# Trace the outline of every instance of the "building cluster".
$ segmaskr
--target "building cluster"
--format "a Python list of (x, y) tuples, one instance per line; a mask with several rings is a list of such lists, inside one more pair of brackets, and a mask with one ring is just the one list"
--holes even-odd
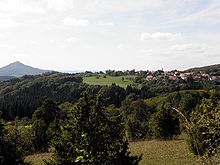
[(196, 81), (205, 80), (215, 81), (216, 80), (220, 80), (220, 76), (212, 76), (208, 74), (201, 71), (200, 72), (190, 71), (162, 71), (159, 70), (154, 72), (150, 71), (147, 74), (146, 80), (150, 81), (151, 80), (165, 79), (176, 80), (180, 79), (185, 80), (191, 78)]

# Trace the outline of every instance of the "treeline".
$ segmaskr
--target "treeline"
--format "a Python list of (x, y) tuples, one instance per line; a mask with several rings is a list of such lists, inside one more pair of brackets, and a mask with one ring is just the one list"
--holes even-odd
[(193, 68), (189, 69), (189, 71), (198, 71), (196, 72), (202, 71), (213, 76), (220, 76), (220, 64), (215, 64), (217, 65), (212, 65), (203, 67)]
[(121, 103), (129, 94), (134, 94), (136, 98), (142, 99), (146, 99), (170, 93), (177, 91), (186, 90), (195, 90), (202, 89), (211, 90), (213, 89), (219, 91), (219, 86), (213, 83), (209, 82), (194, 82), (193, 80), (185, 81), (163, 80), (156, 80), (145, 82), (140, 81), (136, 78), (135, 80), (138, 87), (133, 86), (129, 86), (125, 89), (113, 84), (111, 86), (87, 85), (82, 82), (83, 79), (80, 74), (66, 74), (53, 72), (37, 76), (27, 76), (2, 82), (0, 82), (0, 109), (2, 112), (2, 116), (6, 121), (13, 120), (17, 116), (21, 118), (26, 117), (30, 118), (35, 110), (42, 105), (42, 104), (46, 99), (50, 99), (54, 101), (59, 104), (66, 102), (75, 103), (80, 97), (83, 92), (87, 92), (90, 96), (91, 95), (101, 94), (105, 101), (105, 106), (108, 106), (112, 104), (117, 107), (121, 107)]
[(51, 99), (56, 102), (61, 103), (66, 101), (73, 102), (77, 101), (80, 97), (81, 92), (86, 90), (87, 86), (88, 85), (82, 84), (82, 77), (76, 75), (59, 73), (50, 73), (36, 76), (26, 76), (19, 78), (6, 81), (0, 83), (0, 108), (2, 112), (2, 117), (7, 121), (15, 119), (16, 116), (21, 117), (19, 118), (26, 117), (31, 118), (32, 114), (37, 108), (41, 106), (45, 99)]

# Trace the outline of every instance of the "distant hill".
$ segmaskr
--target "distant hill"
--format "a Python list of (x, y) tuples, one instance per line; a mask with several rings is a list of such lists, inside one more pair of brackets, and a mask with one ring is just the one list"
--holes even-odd
[(202, 71), (211, 75), (213, 75), (220, 76), (220, 64), (214, 64), (216, 65), (212, 65), (201, 67), (197, 67), (186, 70), (188, 71)]
[(14, 77), (20, 77), (26, 75), (37, 75), (47, 72), (49, 72), (49, 70), (44, 70), (36, 68), (23, 64), (22, 63), (17, 61), (18, 62), (15, 62), (1, 68), (0, 69), (0, 80), (5, 80), (10, 79)]
[(9, 80), (17, 77), (13, 76), (0, 76), (0, 81), (4, 81)]

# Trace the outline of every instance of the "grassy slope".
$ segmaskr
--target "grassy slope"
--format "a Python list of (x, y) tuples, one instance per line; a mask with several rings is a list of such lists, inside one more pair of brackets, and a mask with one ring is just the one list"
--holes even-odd
[(51, 154), (49, 153), (41, 153), (32, 155), (26, 157), (25, 160), (26, 162), (30, 162), (34, 165), (43, 165), (44, 164), (43, 160), (46, 160), (50, 158), (51, 156)]
[[(142, 162), (141, 160), (140, 165), (186, 165), (199, 164), (194, 156), (190, 153), (184, 140), (180, 139), (182, 140), (163, 141), (159, 141), (155, 140), (149, 141), (131, 142), (130, 145), (130, 149), (133, 155), (139, 155), (143, 152)], [(43, 159), (45, 159), (49, 158), (51, 154), (46, 153), (44, 154), (37, 154), (29, 156), (25, 159), (28, 161), (32, 161), (33, 165), (39, 165), (43, 164)]]
[[(104, 79), (101, 75), (99, 79), (98, 79), (94, 76), (90, 76), (92, 77), (85, 77), (83, 78), (83, 82), (91, 85), (112, 85), (110, 84), (114, 83), (124, 88), (126, 88), (126, 86), (131, 84), (133, 83), (132, 80), (126, 78), (135, 78), (132, 76), (120, 76), (116, 77), (108, 76), (105, 78)], [(122, 77), (124, 77), (124, 81), (122, 81)]]
[(130, 143), (130, 149), (132, 153), (138, 155), (142, 153), (144, 154), (140, 163), (140, 165), (188, 165), (199, 164), (196, 159), (189, 151), (186, 144), (185, 140), (162, 141), (160, 141), (154, 140), (152, 141), (143, 141)]

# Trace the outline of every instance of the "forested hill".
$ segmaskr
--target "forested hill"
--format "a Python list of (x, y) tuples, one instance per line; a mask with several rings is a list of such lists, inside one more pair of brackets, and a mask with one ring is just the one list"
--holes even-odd
[(188, 71), (201, 71), (214, 76), (220, 76), (220, 64), (214, 64), (216, 65), (212, 65), (201, 67), (197, 67), (186, 70)]
[(73, 74), (66, 74), (55, 72), (51, 73), (46, 73), (41, 75), (33, 76), (25, 76), (13, 79), (6, 81), (0, 82), (0, 108), (3, 113), (2, 117), (6, 119), (12, 119), (16, 116), (31, 116), (34, 110), (38, 107), (47, 99), (51, 99), (57, 102), (63, 102), (67, 101), (71, 102), (79, 99), (81, 91), (83, 87), (81, 83), (83, 78), (77, 76)]
[(26, 75), (36, 75), (41, 74), (47, 72), (49, 72), (49, 70), (44, 70), (36, 68), (26, 65), (23, 64), (17, 61), (18, 62), (15, 62), (1, 68), (0, 69), (0, 77), (7, 78), (5, 79), (12, 77), (18, 77)]

